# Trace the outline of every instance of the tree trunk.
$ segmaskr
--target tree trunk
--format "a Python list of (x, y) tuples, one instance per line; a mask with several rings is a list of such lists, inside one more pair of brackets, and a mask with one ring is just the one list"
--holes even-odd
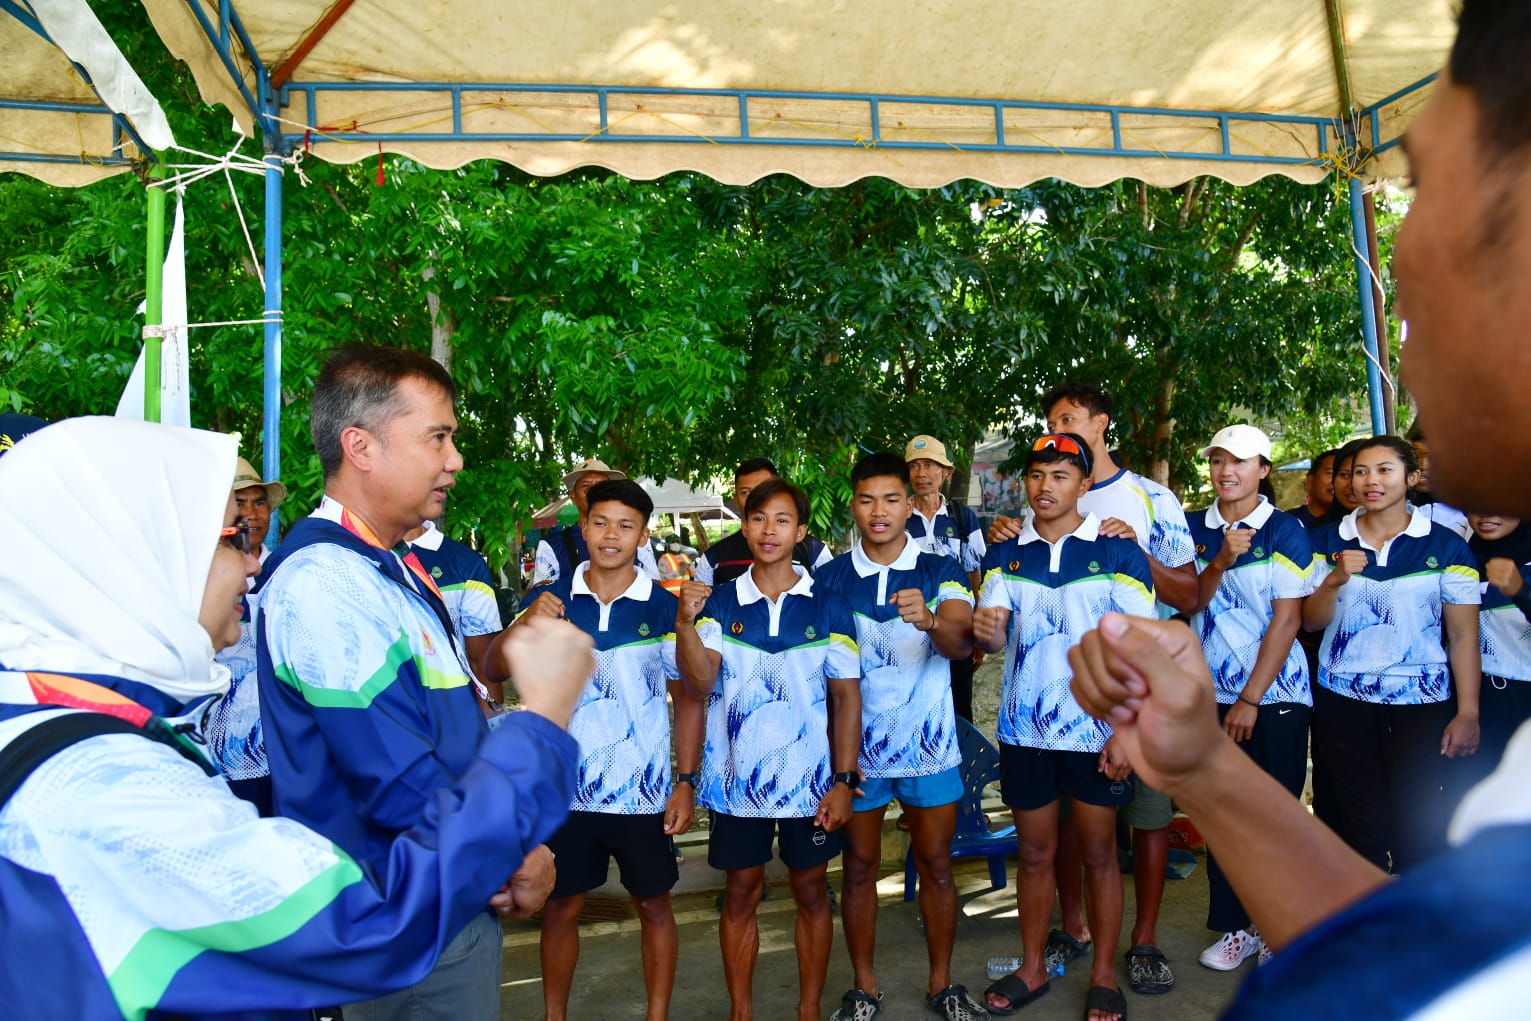
[(1162, 374), (1159, 394), (1155, 402), (1151, 448), (1151, 460), (1149, 477), (1166, 487), (1170, 486), (1168, 453), (1173, 421), (1173, 399), (1176, 385), (1172, 376), (1167, 371)]
[(434, 260), (425, 269), (422, 276), (427, 285), (426, 298), (431, 325), (431, 358), (439, 363), (450, 373), (454, 354), (452, 342), (457, 323), (456, 319), (449, 309), (443, 309), (437, 289), (429, 286), (436, 276)]

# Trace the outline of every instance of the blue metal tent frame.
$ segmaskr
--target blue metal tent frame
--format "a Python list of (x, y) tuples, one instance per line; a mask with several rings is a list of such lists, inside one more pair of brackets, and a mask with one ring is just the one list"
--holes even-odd
[[(331, 83), (287, 81), (275, 86), (272, 71), (259, 55), (231, 0), (219, 0), (216, 24), (196, 0), (186, 2), (256, 120), (265, 145), (266, 176), (263, 461), (268, 477), (280, 477), (282, 250), (282, 158), (313, 133), (329, 141), (378, 142), (380, 134), (320, 126), (314, 119), (319, 97), (328, 92), (350, 91), (440, 93), (450, 105), (449, 126), (437, 131), (416, 130), (385, 136), (394, 141), (512, 142), (550, 141), (812, 146), (828, 148), (871, 147), (892, 151), (939, 149), (957, 151), (1086, 155), (1107, 158), (1149, 157), (1276, 165), (1328, 165), (1347, 176), (1373, 432), (1385, 432), (1378, 334), (1359, 173), (1364, 159), (1395, 147), (1401, 138), (1383, 138), (1380, 114), (1385, 107), (1432, 83), (1434, 73), (1343, 119), (1128, 106), (879, 94), (510, 83)], [(507, 95), (564, 93), (592, 97), (599, 111), (599, 129), (588, 136), (545, 131), (486, 133), (463, 131), (463, 93)], [(721, 135), (625, 133), (608, 118), (609, 101), (617, 96), (694, 96), (735, 101), (739, 109), (738, 131)], [(865, 103), (871, 131), (867, 139), (759, 137), (750, 133), (748, 110), (751, 99)], [(994, 143), (966, 144), (883, 138), (882, 107), (923, 102), (993, 110)], [(1004, 118), (1007, 110), (1065, 111), (1108, 116), (1112, 144), (1100, 147), (1061, 147), (1013, 142), (1005, 137)], [(1163, 119), (1167, 123), (1216, 123), (1220, 144), (1215, 151), (1142, 149), (1123, 144), (1122, 117)], [(1320, 157), (1308, 159), (1235, 151), (1232, 129), (1241, 123), (1279, 124), (1316, 137)], [(297, 96), (305, 100), (306, 131), (286, 130), (279, 112)], [(232, 52), (235, 40), (252, 63), (256, 86), (252, 93)], [(0, 9), (15, 11), (11, 0), (0, 0)], [(1335, 55), (1343, 79), (1343, 53)]]

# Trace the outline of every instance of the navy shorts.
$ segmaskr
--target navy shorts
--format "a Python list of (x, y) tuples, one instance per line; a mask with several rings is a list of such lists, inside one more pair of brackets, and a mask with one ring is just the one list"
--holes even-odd
[(797, 818), (757, 818), (733, 816), (711, 811), (708, 862), (714, 868), (722, 870), (748, 869), (766, 864), (772, 856), (772, 842), (776, 840), (779, 856), (788, 869), (796, 871), (810, 869), (826, 863), (840, 853), (845, 843), (841, 831), (828, 832), (817, 826), (813, 817)]
[(1115, 781), (1099, 770), (1100, 753), (1055, 750), (1016, 746), (1001, 743), (999, 747), (1001, 758), (1001, 798), (1008, 807), (1019, 810), (1037, 810), (1066, 795), (1082, 803), (1104, 807), (1118, 807), (1132, 803), (1135, 786), (1130, 779)]
[(592, 890), (606, 883), (611, 858), (616, 858), (622, 885), (635, 897), (648, 898), (666, 894), (678, 881), (678, 869), (668, 836), (663, 833), (663, 813), (631, 815), (575, 811), (547, 843), (555, 856), (556, 878), (550, 898), (564, 898)]

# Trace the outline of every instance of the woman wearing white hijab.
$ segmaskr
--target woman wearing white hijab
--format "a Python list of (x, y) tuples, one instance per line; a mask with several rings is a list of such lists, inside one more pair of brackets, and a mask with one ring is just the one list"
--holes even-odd
[[(372, 880), (332, 843), (288, 819), (259, 819), (252, 807), (234, 797), (195, 750), (193, 727), (175, 718), (228, 684), (212, 653), (237, 638), (244, 578), (258, 568), (235, 522), (230, 490), (237, 451), (233, 437), (115, 419), (74, 419), (40, 430), (0, 460), (0, 653), (0, 909), (7, 937), (0, 963), (0, 997), (10, 1015), (37, 1018), (141, 1018), (150, 1011), (235, 1018), (348, 1001), (411, 985), (430, 970), (442, 948), (487, 901), (507, 913), (522, 907), (502, 884), (566, 816), (579, 749), (563, 729), (592, 665), (588, 639), (556, 625), (529, 637), (516, 658), (539, 671), (518, 670), (524, 707), (487, 739), (475, 764), (437, 797), (435, 813), (395, 842), (387, 875)], [(20, 765), (22, 752), (67, 716), (69, 726), (106, 720), (109, 725), (41, 760)]]

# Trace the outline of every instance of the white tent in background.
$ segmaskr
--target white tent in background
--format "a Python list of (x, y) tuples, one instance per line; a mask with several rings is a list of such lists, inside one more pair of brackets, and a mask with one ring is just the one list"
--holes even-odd
[(668, 478), (660, 482), (646, 476), (636, 480), (654, 502), (654, 514), (669, 515), (712, 512), (720, 514), (726, 512), (722, 496), (694, 489), (679, 480)]

